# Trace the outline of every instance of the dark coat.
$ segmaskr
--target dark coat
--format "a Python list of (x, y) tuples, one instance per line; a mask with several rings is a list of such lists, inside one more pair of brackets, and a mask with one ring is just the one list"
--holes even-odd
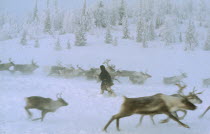
[(114, 85), (111, 77), (107, 70), (106, 70), (104, 65), (102, 65), (100, 66), (101, 72), (99, 76), (99, 77), (103, 84), (107, 84), (105, 85), (110, 86)]

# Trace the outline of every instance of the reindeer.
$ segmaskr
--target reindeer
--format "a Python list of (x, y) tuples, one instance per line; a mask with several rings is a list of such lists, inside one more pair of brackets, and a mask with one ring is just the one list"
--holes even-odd
[(202, 118), (207, 112), (210, 108), (210, 107), (209, 105), (207, 109), (206, 109), (202, 115), (200, 115), (200, 118)]
[(148, 115), (165, 114), (169, 116), (172, 119), (177, 122), (184, 127), (189, 128), (189, 126), (179, 121), (176, 117), (172, 115), (172, 112), (183, 109), (194, 110), (196, 109), (196, 106), (183, 97), (181, 97), (183, 98), (166, 95), (160, 93), (152, 96), (151, 96), (135, 98), (130, 98), (124, 97), (124, 101), (122, 105), (121, 104), (121, 109), (119, 113), (115, 115), (113, 115), (111, 119), (108, 122), (103, 129), (105, 131), (112, 121), (116, 120), (116, 124), (117, 130), (121, 130), (119, 128), (119, 119), (125, 117), (130, 116), (134, 114)]
[(68, 104), (67, 102), (62, 99), (61, 94), (57, 94), (57, 100), (55, 100), (55, 101), (50, 98), (46, 98), (38, 96), (33, 96), (25, 98), (26, 102), (26, 104), (25, 109), (29, 116), (30, 119), (32, 117), (32, 113), (28, 110), (31, 109), (37, 109), (41, 111), (42, 111), (41, 116), (42, 117), (33, 119), (33, 121), (38, 120), (44, 121), (43, 120), (45, 116), (48, 112), (54, 112), (59, 108), (63, 106), (67, 106)]
[(203, 86), (208, 87), (210, 84), (210, 78), (206, 78), (208, 79), (203, 79)]
[(49, 72), (48, 76), (54, 75), (58, 75), (59, 76), (63, 74), (64, 72), (68, 72), (68, 68), (64, 67), (60, 65), (56, 66), (51, 66), (50, 70), (50, 74)]
[[(178, 89), (178, 94), (182, 94), (183, 92), (183, 88), (184, 90), (187, 86), (188, 85), (184, 84), (185, 83), (181, 81), (177, 83), (174, 85), (178, 86), (179, 90)], [(182, 85), (183, 84), (185, 85)]]
[(134, 84), (144, 84), (144, 83), (147, 79), (152, 77), (152, 76), (145, 72), (146, 73), (141, 72), (139, 73), (137, 73), (133, 76), (129, 76), (129, 80)]
[(0, 64), (0, 71), (4, 71), (7, 70), (5, 71), (10, 71), (10, 67), (14, 66), (15, 65), (13, 61), (12, 62), (10, 57), (9, 62), (10, 63)]
[(175, 84), (181, 82), (182, 79), (187, 77), (186, 73), (182, 73), (182, 74), (178, 76), (168, 77), (163, 78), (164, 85), (165, 84)]
[(85, 71), (84, 75), (85, 75), (88, 80), (95, 80), (99, 81), (99, 79), (100, 69), (98, 68), (90, 68), (90, 70)]
[[(182, 95), (184, 94), (178, 91), (180, 93), (178, 94), (174, 94), (170, 96), (172, 96), (181, 98), (184, 97), (190, 102), (194, 104), (201, 104), (202, 102), (202, 100), (196, 95), (201, 94), (202, 94), (202, 92), (196, 93), (195, 87), (192, 92), (191, 92), (187, 95)], [(186, 117), (187, 111), (182, 109), (183, 110), (178, 110), (172, 113), (174, 115), (180, 120), (184, 119), (185, 115)], [(180, 111), (184, 113), (185, 114), (181, 117), (178, 117), (177, 112)], [(168, 118), (161, 121), (159, 122), (163, 123), (167, 123), (170, 119), (169, 116)], [(187, 85), (182, 86), (179, 84), (175, 84), (179, 87), (179, 91), (180, 89), (184, 89), (186, 86)], [(153, 117), (155, 115), (150, 115), (150, 119), (151, 119), (153, 124), (155, 125), (155, 123)], [(140, 125), (142, 122), (144, 116), (143, 114), (140, 118), (140, 120), (138, 125)]]
[(18, 71), (24, 74), (28, 74), (33, 73), (33, 71), (37, 69), (39, 66), (32, 60), (31, 64), (15, 64), (14, 67), (13, 72), (12, 70), (13, 73), (17, 71)]
[(134, 71), (123, 70), (119, 71), (118, 69), (117, 74), (118, 76), (123, 77), (129, 77), (135, 75), (136, 72)]

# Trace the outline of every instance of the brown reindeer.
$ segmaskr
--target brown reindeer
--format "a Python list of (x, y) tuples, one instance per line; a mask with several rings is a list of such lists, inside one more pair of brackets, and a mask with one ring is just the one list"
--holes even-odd
[[(184, 97), (189, 101), (194, 104), (201, 104), (202, 102), (202, 101), (198, 96), (198, 94), (202, 94), (202, 92), (200, 92), (196, 93), (195, 87), (192, 92), (191, 91), (188, 95), (184, 95), (182, 91), (183, 91), (183, 90), (186, 86), (187, 85), (182, 86), (179, 84), (174, 84), (177, 85), (179, 88), (178, 94), (174, 94), (170, 96), (179, 97), (181, 98)], [(180, 120), (184, 119), (185, 115), (186, 117), (187, 111), (182, 109), (183, 110), (174, 111), (172, 114), (178, 118)], [(137, 126), (141, 125), (143, 119), (145, 115), (141, 115), (139, 122), (139, 124)], [(170, 117), (168, 117), (168, 118), (161, 121), (159, 122), (163, 123), (167, 123), (170, 119)], [(178, 117), (177, 112), (180, 111), (184, 113), (182, 117)], [(152, 121), (152, 122), (155, 126), (155, 123), (153, 117), (155, 115), (150, 115), (150, 117)]]
[(57, 93), (57, 100), (55, 100), (55, 101), (50, 98), (46, 98), (38, 96), (33, 96), (25, 98), (26, 102), (26, 104), (25, 109), (29, 116), (30, 119), (32, 117), (32, 113), (28, 110), (31, 109), (37, 109), (42, 111), (41, 116), (40, 118), (33, 119), (33, 121), (38, 120), (44, 121), (43, 120), (45, 116), (48, 112), (54, 112), (59, 108), (63, 106), (67, 106), (69, 104), (61, 98), (61, 93), (59, 96)]
[(172, 119), (177, 122), (184, 127), (189, 128), (189, 126), (179, 121), (176, 117), (172, 115), (172, 112), (182, 109), (195, 110), (196, 108), (196, 106), (183, 97), (183, 98), (165, 95), (163, 94), (156, 94), (156, 95), (144, 97), (134, 98), (128, 98), (124, 97), (124, 101), (122, 105), (121, 104), (121, 109), (119, 113), (115, 115), (112, 116), (112, 117), (105, 126), (103, 130), (105, 131), (112, 121), (116, 120), (116, 124), (117, 130), (121, 130), (119, 128), (119, 119), (125, 117), (130, 116), (134, 114), (148, 115), (165, 114), (169, 116)]
[(20, 72), (24, 74), (29, 74), (33, 73), (33, 71), (37, 69), (39, 67), (32, 59), (31, 64), (15, 64), (14, 67), (13, 72), (12, 70), (13, 73), (17, 71)]

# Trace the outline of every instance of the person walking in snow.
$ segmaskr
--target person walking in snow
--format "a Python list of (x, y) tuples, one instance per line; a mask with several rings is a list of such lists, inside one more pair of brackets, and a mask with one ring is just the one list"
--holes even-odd
[(101, 94), (103, 94), (105, 90), (109, 92), (108, 93), (111, 95), (114, 95), (114, 93), (112, 89), (111, 90), (111, 86), (115, 85), (114, 84), (110, 75), (107, 70), (106, 70), (104, 65), (102, 65), (100, 66), (101, 72), (99, 76), (99, 79), (102, 81), (101, 86)]

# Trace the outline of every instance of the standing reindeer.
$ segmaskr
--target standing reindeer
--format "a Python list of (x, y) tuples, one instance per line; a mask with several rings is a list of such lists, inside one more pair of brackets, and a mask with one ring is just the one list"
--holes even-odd
[(146, 73), (142, 72), (138, 73), (136, 72), (133, 76), (129, 76), (129, 80), (134, 84), (144, 84), (147, 79), (152, 77), (152, 76), (145, 72)]
[(39, 66), (32, 60), (31, 64), (16, 64), (15, 63), (14, 68), (12, 72), (14, 72), (18, 71), (24, 74), (28, 74), (33, 73), (33, 71), (37, 69)]
[(33, 119), (33, 121), (38, 120), (44, 121), (43, 120), (45, 116), (48, 112), (54, 112), (59, 108), (63, 106), (67, 106), (68, 104), (67, 102), (62, 99), (61, 95), (57, 94), (57, 100), (55, 100), (55, 101), (50, 98), (46, 98), (38, 96), (33, 96), (25, 98), (26, 102), (26, 104), (25, 109), (29, 116), (30, 119), (32, 117), (32, 113), (28, 110), (31, 109), (37, 109), (41, 111), (42, 111), (41, 116), (40, 118)]
[(172, 115), (172, 112), (183, 109), (194, 110), (196, 109), (196, 106), (183, 97), (182, 98), (178, 97), (170, 96), (162, 94), (156, 94), (156, 95), (144, 97), (134, 98), (128, 98), (124, 97), (124, 101), (122, 105), (121, 104), (121, 109), (119, 113), (115, 115), (113, 115), (111, 119), (108, 122), (103, 129), (105, 131), (112, 121), (116, 120), (116, 124), (117, 130), (121, 130), (119, 128), (119, 119), (125, 117), (130, 116), (134, 114), (148, 115), (165, 114), (167, 115), (172, 119), (177, 122), (184, 127), (189, 128), (189, 126), (179, 121), (176, 117)]
[(9, 62), (10, 63), (0, 64), (0, 71), (10, 71), (10, 67), (14, 66), (15, 65), (13, 61), (12, 62), (10, 57)]
[(163, 78), (164, 85), (165, 84), (174, 84), (179, 83), (183, 80), (182, 79), (187, 77), (186, 73), (182, 73), (182, 74), (178, 76), (168, 77)]
[(206, 78), (208, 79), (203, 79), (203, 86), (208, 87), (210, 84), (210, 78)]

